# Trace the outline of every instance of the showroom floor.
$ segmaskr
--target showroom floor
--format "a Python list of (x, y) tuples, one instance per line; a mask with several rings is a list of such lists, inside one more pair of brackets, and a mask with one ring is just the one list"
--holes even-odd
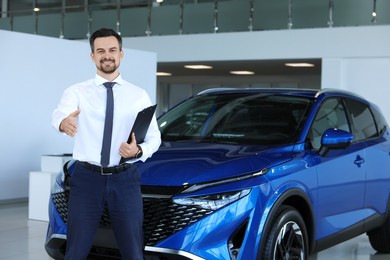
[[(27, 203), (16, 203), (14, 204), (0, 204), (0, 260), (47, 260), (52, 259), (45, 253), (44, 244), (47, 223), (43, 221), (28, 220), (28, 207)], [(340, 260), (381, 260), (390, 259), (390, 255), (376, 255), (369, 243), (366, 235), (362, 235), (358, 237), (319, 253), (310, 257), (309, 260), (327, 260), (331, 259)]]

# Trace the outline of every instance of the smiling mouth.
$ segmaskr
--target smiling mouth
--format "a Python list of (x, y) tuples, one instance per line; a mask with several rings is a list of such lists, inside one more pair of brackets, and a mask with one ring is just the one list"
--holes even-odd
[(102, 59), (101, 64), (110, 63), (114, 63), (114, 60), (103, 60)]

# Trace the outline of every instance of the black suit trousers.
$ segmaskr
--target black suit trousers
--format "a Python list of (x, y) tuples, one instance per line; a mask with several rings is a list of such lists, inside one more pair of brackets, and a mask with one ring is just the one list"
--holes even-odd
[(106, 176), (86, 168), (77, 162), (70, 182), (70, 191), (68, 208), (67, 231), (67, 244), (65, 260), (85, 260), (94, 242), (96, 234), (104, 207), (107, 205), (112, 227), (116, 242), (124, 260), (143, 260), (143, 236), (142, 232), (143, 214), (142, 196), (140, 186), (140, 176), (135, 166), (133, 166), (122, 172)]

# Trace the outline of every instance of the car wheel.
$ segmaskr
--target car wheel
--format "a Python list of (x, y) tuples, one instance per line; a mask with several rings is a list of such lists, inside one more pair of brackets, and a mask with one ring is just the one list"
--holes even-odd
[(267, 235), (266, 234), (265, 246), (260, 258), (265, 259), (278, 260), (282, 259), (289, 260), (303, 260), (307, 259), (308, 249), (308, 240), (306, 228), (304, 221), (299, 212), (295, 209), (293, 207), (282, 205), (276, 214), (272, 222)]
[(390, 253), (390, 210), (388, 210), (387, 216), (385, 221), (382, 226), (371, 231), (367, 232), (371, 246), (377, 251), (381, 253)]

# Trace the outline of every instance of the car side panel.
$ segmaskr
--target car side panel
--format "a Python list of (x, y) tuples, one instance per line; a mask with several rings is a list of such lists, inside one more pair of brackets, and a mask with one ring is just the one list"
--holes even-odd
[[(365, 191), (366, 189), (365, 195), (366, 194), (364, 205), (365, 208), (371, 209), (378, 213), (383, 214), (385, 213), (390, 193), (390, 142), (384, 138), (379, 138), (368, 143), (369, 146), (366, 149), (366, 171), (367, 173)], [(388, 133), (385, 134), (388, 136)]]
[[(362, 163), (358, 165), (356, 163), (361, 158), (365, 158), (365, 151), (363, 145), (355, 145), (355, 147), (342, 150), (331, 151), (327, 156), (320, 158), (321, 162), (317, 167), (318, 177), (318, 203), (316, 208), (317, 212), (317, 219), (316, 223), (317, 229), (316, 238), (319, 239), (331, 235), (357, 223), (367, 217), (371, 213), (362, 211), (364, 202), (365, 172), (366, 164)], [(358, 149), (351, 152), (351, 150)]]
[[(307, 220), (307, 228), (313, 229), (308, 220), (314, 217), (314, 210), (311, 206), (317, 205), (317, 177), (315, 165), (309, 155), (303, 152), (300, 152), (295, 155), (293, 160), (287, 163), (276, 166), (269, 171), (266, 176), (270, 180), (272, 188), (266, 202), (264, 212), (259, 218), (260, 222), (256, 222), (252, 228), (252, 230), (257, 230), (256, 246), (251, 250), (249, 248), (243, 252), (243, 254), (240, 259), (251, 259), (252, 253), (253, 250), (261, 250), (265, 243), (267, 232), (280, 205), (287, 203), (294, 207), (294, 205), (294, 201), (299, 201), (296, 197), (300, 197), (302, 201), (305, 201), (309, 204), (306, 206), (301, 203), (295, 205), (296, 209), (300, 208), (307, 207), (305, 211), (308, 214), (303, 214), (303, 218)], [(295, 199), (291, 200), (289, 199), (295, 196)], [(261, 256), (261, 251), (257, 253)]]

